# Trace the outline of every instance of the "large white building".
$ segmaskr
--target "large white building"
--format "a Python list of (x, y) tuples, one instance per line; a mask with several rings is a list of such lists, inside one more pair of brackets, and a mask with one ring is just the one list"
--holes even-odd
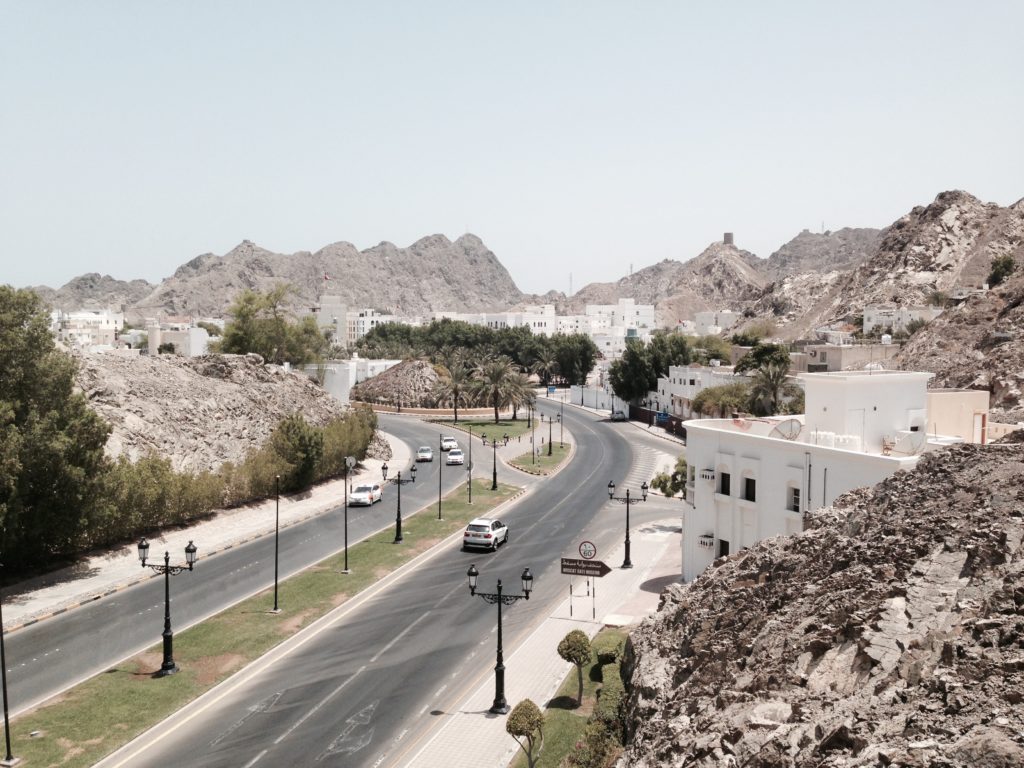
[(124, 313), (107, 310), (84, 310), (68, 312), (56, 310), (51, 313), (51, 328), (57, 339), (71, 348), (84, 352), (96, 351), (100, 349), (111, 349), (117, 345), (118, 336), (124, 327)]
[(909, 324), (915, 321), (929, 322), (942, 313), (942, 308), (921, 306), (897, 306), (893, 304), (865, 305), (863, 315), (863, 334), (870, 334), (874, 332), (898, 333), (907, 331)]
[(772, 536), (801, 532), (805, 513), (829, 505), (843, 492), (877, 483), (900, 469), (911, 469), (922, 451), (960, 440), (928, 434), (926, 385), (931, 373), (887, 371), (858, 371), (854, 372), (804, 374), (806, 412), (803, 416), (762, 419), (721, 419), (687, 421), (688, 501), (692, 508), (683, 515), (682, 568), (684, 580), (692, 580), (715, 559)]
[(662, 410), (684, 419), (693, 418), (692, 403), (699, 393), (710, 387), (722, 386), (734, 383), (750, 381), (750, 377), (743, 375), (735, 375), (733, 366), (718, 366), (687, 365), (669, 367), (669, 376), (657, 378), (657, 399)]

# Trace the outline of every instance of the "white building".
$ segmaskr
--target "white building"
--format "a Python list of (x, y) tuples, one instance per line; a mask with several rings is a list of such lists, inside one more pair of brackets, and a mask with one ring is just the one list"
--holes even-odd
[(364, 359), (357, 356), (347, 360), (332, 360), (317, 364), (310, 364), (303, 366), (302, 370), (311, 378), (319, 382), (327, 392), (343, 403), (348, 404), (350, 400), (349, 394), (352, 386), (383, 372), (402, 361), (395, 359)]
[(877, 483), (900, 469), (911, 469), (922, 451), (960, 440), (928, 435), (926, 384), (931, 373), (887, 371), (858, 371), (854, 372), (804, 374), (806, 414), (791, 418), (694, 420), (687, 423), (687, 458), (689, 466), (687, 501), (692, 507), (683, 517), (682, 566), (684, 580), (692, 580), (716, 558), (770, 537), (802, 531), (804, 513), (829, 505), (843, 492)]
[(694, 326), (694, 331), (698, 336), (711, 335), (717, 335), (734, 326), (742, 317), (741, 313), (730, 310), (714, 310), (695, 313)]
[(750, 381), (750, 377), (743, 375), (735, 375), (733, 366), (718, 366), (687, 365), (683, 366), (670, 366), (668, 377), (658, 377), (656, 394), (662, 409), (673, 415), (685, 419), (694, 418), (692, 403), (700, 392), (710, 387), (722, 386), (734, 383)]
[(163, 321), (151, 320), (147, 322), (148, 346), (148, 354), (155, 356), (159, 353), (159, 349), (162, 345), (173, 344), (175, 354), (188, 357), (202, 356), (208, 352), (209, 335), (206, 329), (196, 326), (191, 318), (177, 317), (170, 317)]
[(646, 335), (656, 328), (654, 305), (646, 304), (637, 304), (634, 298), (620, 298), (616, 304), (604, 305), (585, 305), (585, 315), (592, 318), (607, 318), (608, 328), (616, 328), (633, 329)]
[(942, 313), (942, 308), (918, 306), (897, 306), (893, 304), (865, 305), (863, 316), (863, 334), (870, 334), (876, 332), (898, 333), (907, 331), (908, 324), (918, 320), (929, 322)]
[(99, 349), (110, 349), (116, 346), (119, 334), (124, 327), (124, 313), (107, 310), (82, 310), (70, 312), (54, 311), (50, 315), (51, 329), (57, 339), (69, 347), (84, 352), (95, 351)]

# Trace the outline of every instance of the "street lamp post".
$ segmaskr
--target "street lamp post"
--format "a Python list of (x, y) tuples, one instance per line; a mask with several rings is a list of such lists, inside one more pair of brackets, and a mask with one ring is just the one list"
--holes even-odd
[[(350, 574), (349, 562), (348, 543), (348, 490), (345, 495), (344, 508), (344, 566), (342, 574)], [(351, 456), (345, 456), (345, 485), (350, 491), (349, 482), (349, 472), (354, 466), (356, 462), (355, 458)]]
[(278, 594), (279, 556), (279, 513), (280, 475), (275, 475), (275, 547), (274, 570), (274, 606), (272, 610), (275, 614), (280, 612), (278, 601)]
[[(443, 450), (439, 450), (439, 454), (438, 475), (439, 473), (438, 494), (438, 520), (442, 521), (442, 474), (443, 466), (445, 462), (440, 460), (444, 454)], [(439, 434), (439, 449), (443, 449), (443, 435)]]
[(495, 671), (495, 696), (492, 706), (489, 711), (494, 714), (508, 714), (509, 708), (505, 697), (504, 682), (505, 667), (503, 661), (502, 632), (502, 605), (511, 605), (521, 599), (529, 599), (529, 595), (532, 590), (533, 578), (529, 568), (525, 568), (521, 577), (523, 595), (504, 595), (502, 589), (502, 581), (498, 580), (496, 593), (477, 593), (476, 588), (479, 572), (474, 563), (467, 572), (471, 596), (479, 596), (488, 603), (498, 605), (497, 649)]
[[(405, 484), (415, 482), (417, 470), (415, 464), (409, 470), (411, 477), (403, 479), (401, 475), (401, 471), (397, 472), (397, 477), (392, 479), (390, 482), (396, 485), (398, 489), (397, 495), (396, 514), (396, 531), (393, 543), (400, 543), (403, 541), (402, 528), (401, 505), (401, 487)], [(388, 468), (385, 463), (382, 467), (383, 478), (387, 481), (387, 474)]]
[(558, 414), (557, 416), (560, 427), (560, 449), (564, 447), (563, 442), (563, 428), (564, 430), (563, 423), (562, 414)]
[[(491, 490), (497, 490), (498, 486), (497, 483), (496, 460), (496, 451), (497, 437), (491, 440), (492, 448), (492, 483)], [(486, 444), (486, 435), (482, 435), (482, 440), (485, 446)]]
[(467, 474), (468, 480), (467, 484), (468, 492), (468, 504), (472, 505), (472, 473), (473, 469), (472, 448), (473, 443), (472, 440), (472, 426), (470, 423), (467, 427), (469, 435), (469, 458), (467, 468)]
[[(560, 426), (560, 448), (563, 448), (563, 426), (562, 426), (564, 415), (565, 394), (563, 393), (562, 401), (560, 407), (560, 411), (557, 416)], [(581, 387), (581, 393), (583, 388)]]
[[(631, 501), (630, 492), (628, 488), (624, 497), (614, 497), (615, 485), (613, 481), (609, 481), (608, 488), (609, 498), (613, 501), (624, 503), (626, 507), (625, 551), (624, 559), (621, 568), (625, 569), (633, 567), (630, 555), (630, 505)], [(642, 496), (641, 501), (646, 501), (649, 487), (645, 480), (640, 487)]]
[(165, 606), (163, 638), (163, 660), (161, 668), (155, 675), (160, 677), (172, 674), (178, 670), (173, 658), (173, 633), (171, 627), (169, 587), (169, 579), (171, 575), (177, 575), (185, 570), (192, 571), (196, 560), (197, 548), (191, 540), (185, 548), (186, 563), (182, 565), (171, 565), (169, 552), (165, 551), (164, 561), (163, 565), (147, 563), (150, 543), (143, 537), (138, 544), (138, 554), (142, 567), (148, 567), (158, 573), (165, 574)]
[(548, 449), (548, 454), (550, 457), (553, 453), (553, 423), (555, 419), (548, 415), (549, 432)]
[(6, 659), (3, 632), (2, 601), (0, 599), (0, 681), (2, 681), (2, 689), (4, 724), (4, 728), (6, 749), (6, 755), (4, 759), (0, 764), (6, 766), (12, 766), (20, 762), (20, 759), (14, 757), (12, 753), (9, 719), (9, 710), (8, 695), (6, 673)]

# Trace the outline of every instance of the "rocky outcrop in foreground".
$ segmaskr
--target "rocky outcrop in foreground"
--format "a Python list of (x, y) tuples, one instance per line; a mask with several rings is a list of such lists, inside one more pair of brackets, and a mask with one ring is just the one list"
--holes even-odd
[(297, 411), (311, 424), (320, 426), (344, 414), (346, 408), (307, 376), (265, 363), (259, 355), (210, 355), (191, 359), (172, 355), (129, 357), (113, 354), (82, 356), (76, 381), (94, 410), (114, 427), (106, 445), (109, 456), (127, 455), (133, 461), (149, 453), (170, 459), (176, 470), (200, 471), (217, 467), (227, 461), (239, 463), (250, 449), (260, 447), (283, 419)]
[(659, 612), (633, 633), (626, 653), (628, 748), (618, 766), (636, 768), (680, 766), (771, 768), (787, 766), (941, 766), (971, 768), (1009, 768), (1024, 763), (1024, 443), (983, 446), (963, 445), (924, 457), (914, 472), (900, 473), (873, 488), (854, 491), (814, 517), (804, 535), (771, 539), (718, 562), (693, 583), (669, 588)]
[(397, 407), (434, 407), (435, 398), (434, 394), (439, 378), (437, 371), (431, 363), (421, 360), (406, 360), (352, 387), (350, 395), (352, 399), (368, 403), (377, 403)]

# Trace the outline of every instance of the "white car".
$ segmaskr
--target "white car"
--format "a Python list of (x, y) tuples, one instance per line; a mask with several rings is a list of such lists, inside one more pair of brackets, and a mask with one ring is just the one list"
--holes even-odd
[(496, 551), (499, 545), (508, 542), (509, 528), (499, 520), (488, 518), (476, 518), (469, 523), (464, 533), (463, 548), (484, 548)]
[(442, 451), (446, 452), (454, 449), (458, 449), (458, 444), (455, 437), (449, 436), (444, 436), (441, 440), (440, 446)]
[(381, 501), (382, 497), (382, 487), (380, 483), (374, 483), (356, 486), (352, 492), (348, 495), (348, 504), (351, 506), (369, 506), (376, 502)]
[(433, 453), (432, 448), (425, 446), (418, 448), (416, 455), (416, 462), (433, 462)]
[(457, 448), (453, 448), (448, 453), (446, 459), (446, 465), (464, 465), (464, 455), (461, 449)]

